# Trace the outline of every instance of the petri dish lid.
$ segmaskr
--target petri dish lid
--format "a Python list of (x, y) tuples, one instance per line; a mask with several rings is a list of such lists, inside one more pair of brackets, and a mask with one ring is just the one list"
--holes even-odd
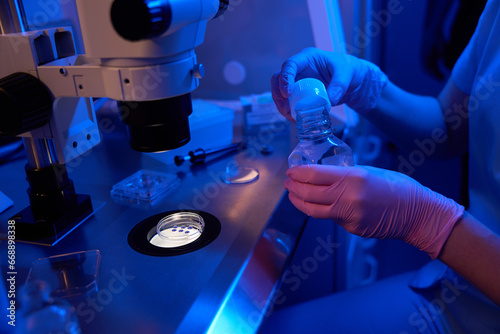
[(258, 179), (259, 175), (259, 171), (254, 168), (234, 165), (232, 166), (228, 166), (225, 171), (221, 176), (222, 181), (227, 184), (245, 184), (250, 183)]
[(191, 212), (179, 212), (166, 216), (160, 220), (157, 225), (157, 236), (161, 240), (154, 240), (154, 243), (159, 243), (158, 246), (163, 247), (176, 247), (186, 245), (198, 239), (204, 231), (205, 224), (203, 218), (198, 214)]

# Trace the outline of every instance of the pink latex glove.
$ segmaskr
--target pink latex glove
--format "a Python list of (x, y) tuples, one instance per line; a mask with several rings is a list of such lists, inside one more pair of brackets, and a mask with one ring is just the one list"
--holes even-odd
[(428, 253), (433, 259), (437, 258), (442, 248), (456, 223), (464, 214), (464, 207), (449, 199), (423, 186), (413, 179), (403, 174), (378, 168), (361, 166), (350, 167), (318, 165), (306, 165), (292, 168), (287, 171), (289, 178), (285, 182), (285, 186), (289, 191), (289, 198), (298, 209), (310, 216), (321, 219), (332, 219), (349, 232), (363, 237), (399, 239)]

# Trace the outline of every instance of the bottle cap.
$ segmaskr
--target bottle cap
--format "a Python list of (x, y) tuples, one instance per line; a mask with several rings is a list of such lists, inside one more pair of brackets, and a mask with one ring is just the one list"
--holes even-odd
[(296, 119), (296, 109), (313, 108), (324, 106), (326, 105), (327, 110), (330, 110), (331, 104), (326, 91), (324, 84), (320, 80), (312, 78), (306, 78), (296, 82), (294, 86), (294, 90), (289, 98), (292, 118)]

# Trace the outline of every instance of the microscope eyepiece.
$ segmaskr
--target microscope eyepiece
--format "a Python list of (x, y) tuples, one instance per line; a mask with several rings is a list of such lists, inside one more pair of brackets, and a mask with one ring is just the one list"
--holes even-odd
[(115, 0), (112, 5), (110, 14), (113, 25), (117, 33), (125, 39), (135, 41), (152, 38), (160, 36), (169, 29), (172, 21), (172, 11), (169, 1), (133, 0)]
[(183, 95), (171, 98), (151, 101), (131, 102), (118, 101), (118, 107), (120, 112), (120, 116), (123, 122), (127, 127), (131, 148), (137, 151), (144, 152), (160, 152), (177, 148), (189, 143), (190, 135), (188, 117), (192, 112), (192, 105), (190, 93)]

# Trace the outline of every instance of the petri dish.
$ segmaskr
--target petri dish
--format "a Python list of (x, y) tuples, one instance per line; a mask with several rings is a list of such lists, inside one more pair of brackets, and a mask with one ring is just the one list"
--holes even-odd
[(204, 230), (205, 225), (202, 217), (196, 213), (190, 212), (179, 212), (167, 216), (161, 219), (158, 223), (156, 228), (157, 234), (149, 241), (155, 246), (167, 248), (183, 246), (192, 243), (200, 237)]
[(246, 167), (242, 166), (233, 165), (226, 167), (225, 172), (221, 175), (221, 179), (224, 183), (229, 184), (245, 184), (250, 183), (258, 179), (259, 175), (259, 171), (256, 169), (250, 167)]

